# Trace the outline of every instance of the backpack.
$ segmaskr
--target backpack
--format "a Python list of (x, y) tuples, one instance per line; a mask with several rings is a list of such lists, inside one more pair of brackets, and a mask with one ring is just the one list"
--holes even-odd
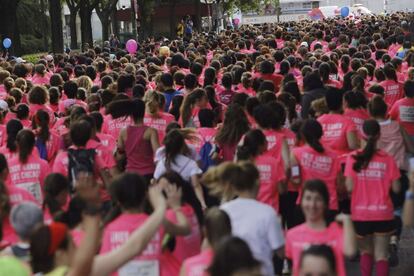
[(216, 163), (212, 158), (212, 157), (216, 150), (216, 146), (209, 141), (205, 141), (205, 142), (201, 148), (200, 151), (199, 156), (200, 154), (200, 165), (202, 171), (205, 172), (207, 171), (209, 167), (216, 165)]
[(68, 160), (69, 158), (68, 167), (68, 176), (73, 189), (73, 182), (76, 178), (79, 173), (82, 172), (94, 173), (95, 161), (96, 152), (95, 149), (68, 149)]
[(44, 160), (48, 161), (48, 154), (46, 145), (40, 138), (36, 139), (35, 145), (39, 153), (39, 157)]

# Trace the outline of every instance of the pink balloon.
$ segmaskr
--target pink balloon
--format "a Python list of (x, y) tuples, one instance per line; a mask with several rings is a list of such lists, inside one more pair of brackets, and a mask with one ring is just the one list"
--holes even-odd
[(126, 49), (128, 52), (128, 53), (132, 54), (136, 53), (138, 47), (137, 42), (133, 39), (131, 39), (127, 41), (126, 45)]

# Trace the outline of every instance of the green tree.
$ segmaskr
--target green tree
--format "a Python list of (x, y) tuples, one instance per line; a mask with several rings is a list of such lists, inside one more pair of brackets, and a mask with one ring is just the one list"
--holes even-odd
[(21, 53), (30, 53), (40, 51), (44, 52), (48, 50), (51, 30), (48, 15), (47, 17), (48, 1), (46, 0), (20, 0), (16, 12), (16, 19), (18, 26), (21, 43)]
[(102, 40), (105, 41), (109, 39), (109, 30), (110, 20), (111, 14), (116, 6), (119, 0), (101, 0), (96, 7), (96, 11), (99, 18), (101, 22), (102, 28)]

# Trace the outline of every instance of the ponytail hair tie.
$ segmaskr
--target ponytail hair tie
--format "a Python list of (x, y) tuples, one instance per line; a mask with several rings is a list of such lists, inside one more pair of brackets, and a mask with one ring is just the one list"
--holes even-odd
[(56, 222), (54, 222), (47, 227), (49, 227), (50, 235), (50, 242), (48, 250), (49, 255), (53, 255), (66, 237), (68, 229), (66, 225), (62, 223)]

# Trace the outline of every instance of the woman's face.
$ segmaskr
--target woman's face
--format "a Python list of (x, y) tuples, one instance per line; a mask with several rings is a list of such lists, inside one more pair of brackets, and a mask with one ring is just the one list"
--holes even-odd
[(319, 256), (315, 256), (309, 255), (303, 259), (299, 274), (301, 276), (334, 276), (337, 274), (333, 271), (332, 271), (327, 260), (326, 259)]
[(326, 206), (321, 195), (317, 192), (310, 191), (306, 190), (303, 195), (301, 205), (306, 221), (313, 221), (323, 219)]

